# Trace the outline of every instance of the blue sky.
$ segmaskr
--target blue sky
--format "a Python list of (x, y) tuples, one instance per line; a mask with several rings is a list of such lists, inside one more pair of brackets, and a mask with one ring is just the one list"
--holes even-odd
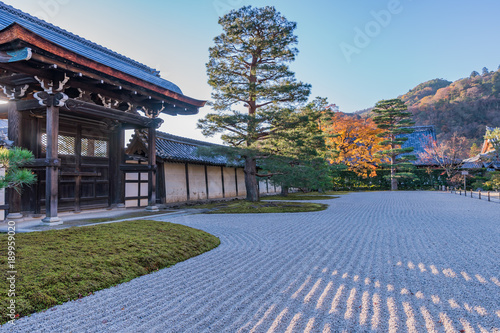
[[(278, 0), (274, 1), (214, 0), (189, 0), (181, 1), (159, 0), (85, 0), (4, 0), (4, 2), (125, 55), (160, 70), (163, 77), (177, 84), (187, 96), (208, 100), (212, 89), (207, 84), (205, 65), (208, 59), (208, 49), (221, 30), (217, 22), (219, 15), (245, 5), (261, 6), (274, 5), (288, 20), (297, 22), (296, 33), (299, 39), (299, 56), (291, 66), (299, 80), (312, 84), (312, 98), (316, 96), (327, 97), (331, 103), (336, 103), (342, 111), (351, 112), (373, 106), (378, 100), (397, 97), (422, 82), (436, 78), (444, 78), (452, 81), (469, 75), (472, 70), (482, 71), (483, 66), (495, 71), (500, 64), (500, 45), (498, 41), (500, 4), (499, 0), (349, 0)], [(165, 123), (160, 129), (174, 134), (199, 139), (205, 139), (196, 128), (197, 119), (209, 112), (209, 108), (203, 108), (198, 116), (175, 117), (163, 116)]]

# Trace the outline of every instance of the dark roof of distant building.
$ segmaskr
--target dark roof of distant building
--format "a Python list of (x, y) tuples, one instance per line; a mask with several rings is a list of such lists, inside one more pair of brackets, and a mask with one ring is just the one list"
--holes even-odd
[[(413, 152), (407, 154), (414, 155), (417, 157), (417, 161), (412, 161), (413, 164), (420, 166), (429, 165), (429, 161), (422, 158), (421, 155), (425, 153), (425, 149), (431, 146), (432, 140), (436, 141), (436, 136), (434, 126), (413, 126), (414, 132), (409, 134), (403, 134), (399, 136), (403, 137), (407, 137), (409, 139), (401, 146), (404, 148), (412, 147), (414, 148)], [(401, 155), (407, 155), (406, 153)]]
[(495, 151), (483, 154), (479, 154), (473, 157), (464, 160), (462, 167), (462, 169), (481, 169), (483, 168), (500, 170), (500, 160), (498, 156)]
[(0, 1), (0, 30), (2, 30), (15, 23), (16, 23), (44, 38), (67, 49), (87, 58), (156, 85), (163, 88), (182, 95), (182, 92), (178, 86), (169, 81), (159, 77), (159, 72), (154, 69), (102, 46), (65, 30), (8, 5)]
[[(227, 158), (220, 156), (201, 156), (197, 154), (198, 147), (210, 147), (221, 146), (216, 144), (182, 137), (158, 131), (157, 132), (156, 144), (157, 150), (157, 156), (165, 161), (197, 163), (201, 164), (218, 165), (222, 166), (228, 164)], [(137, 130), (129, 145), (132, 149), (137, 139), (146, 149), (148, 140), (147, 131), (143, 130)]]

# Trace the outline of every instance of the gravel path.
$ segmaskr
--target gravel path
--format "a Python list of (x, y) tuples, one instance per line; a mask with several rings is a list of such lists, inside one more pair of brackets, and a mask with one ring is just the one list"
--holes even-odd
[[(447, 193), (425, 192), (378, 192), (351, 194), (328, 202), (331, 207), (327, 211), (308, 213), (253, 215), (193, 215), (169, 219), (174, 222), (205, 230), (220, 237), (222, 244), (214, 250), (174, 266), (46, 311), (17, 321), (15, 332), (320, 332), (500, 332), (500, 204), (466, 198)], [(0, 331), (11, 331), (10, 325), (4, 325)]]

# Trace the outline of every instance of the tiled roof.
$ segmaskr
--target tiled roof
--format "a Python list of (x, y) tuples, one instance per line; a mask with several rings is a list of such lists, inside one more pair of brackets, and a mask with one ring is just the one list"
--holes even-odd
[[(208, 147), (219, 146), (212, 143), (190, 139), (169, 134), (163, 132), (157, 131), (157, 137), (156, 141), (157, 151), (157, 156), (167, 161), (180, 162), (186, 162), (216, 165), (226, 165), (228, 162), (226, 158), (222, 156), (215, 156), (211, 157), (203, 156), (198, 156), (197, 151), (198, 147)], [(145, 147), (147, 147), (147, 131), (136, 131), (136, 136), (138, 133), (138, 138), (141, 140)]]
[(12, 7), (0, 1), (0, 30), (5, 28), (14, 23), (18, 24), (48, 40), (80, 55), (110, 67), (176, 93), (183, 94), (178, 86), (169, 81), (159, 77), (159, 72), (154, 69), (88, 40), (44, 21)]
[(430, 163), (422, 159), (420, 155), (425, 152), (426, 148), (431, 146), (431, 140), (436, 140), (435, 130), (433, 126), (413, 126), (414, 131), (413, 133), (400, 135), (402, 137), (406, 137), (409, 139), (401, 146), (404, 148), (412, 147), (414, 148), (413, 152), (406, 154), (399, 155), (401, 156), (411, 154), (409, 155), (414, 155), (418, 158), (416, 161), (412, 161), (413, 164), (418, 165), (427, 165)]
[(462, 165), (462, 169), (480, 169), (484, 167), (484, 165), (482, 162), (476, 161), (471, 161), (469, 162), (464, 162)]
[(489, 168), (499, 170), (500, 168), (500, 160), (494, 151), (492, 152), (483, 154), (479, 154), (473, 157), (464, 160), (462, 167), (462, 169), (479, 169), (484, 168), (488, 169)]

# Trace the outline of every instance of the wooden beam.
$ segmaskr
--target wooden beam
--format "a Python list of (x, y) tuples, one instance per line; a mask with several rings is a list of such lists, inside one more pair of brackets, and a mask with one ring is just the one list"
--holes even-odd
[(125, 123), (136, 125), (140, 127), (149, 127), (153, 123), (157, 123), (158, 120), (146, 118), (139, 115), (128, 113), (118, 110), (109, 108), (91, 103), (78, 100), (74, 99), (69, 99), (66, 102), (65, 112), (71, 113), (84, 114), (90, 116), (116, 120), (120, 122)]
[(40, 105), (39, 101), (35, 99), (29, 99), (25, 100), (22, 100), (16, 101), (17, 109), (22, 112), (25, 111), (44, 110), (45, 110), (45, 106)]
[(124, 172), (147, 172), (151, 171), (152, 166), (148, 165), (130, 164), (121, 164), (119, 168), (119, 170), (123, 171)]
[(25, 74), (14, 74), (12, 75), (1, 76), (0, 79), (0, 84), (4, 85), (13, 86), (17, 86), (21, 85), (37, 83), (33, 76)]
[(52, 69), (38, 68), (15, 63), (10, 64), (0, 63), (0, 68), (20, 73), (26, 77), (36, 77), (53, 80), (54, 76), (59, 76), (66, 71), (71, 78), (67, 85), (73, 88), (77, 88), (99, 94), (103, 96), (130, 103), (150, 107), (163, 101), (167, 105), (162, 113), (175, 116), (178, 115), (188, 115), (197, 114), (199, 106), (194, 106), (190, 104), (171, 97), (152, 93), (146, 90), (137, 89), (137, 87), (125, 85), (122, 86), (120, 82), (115, 82), (100, 84), (94, 84), (87, 82), (89, 78), (97, 82), (103, 81), (95, 74), (85, 72), (85, 76), (80, 72), (76, 73), (79, 69), (63, 64)]

